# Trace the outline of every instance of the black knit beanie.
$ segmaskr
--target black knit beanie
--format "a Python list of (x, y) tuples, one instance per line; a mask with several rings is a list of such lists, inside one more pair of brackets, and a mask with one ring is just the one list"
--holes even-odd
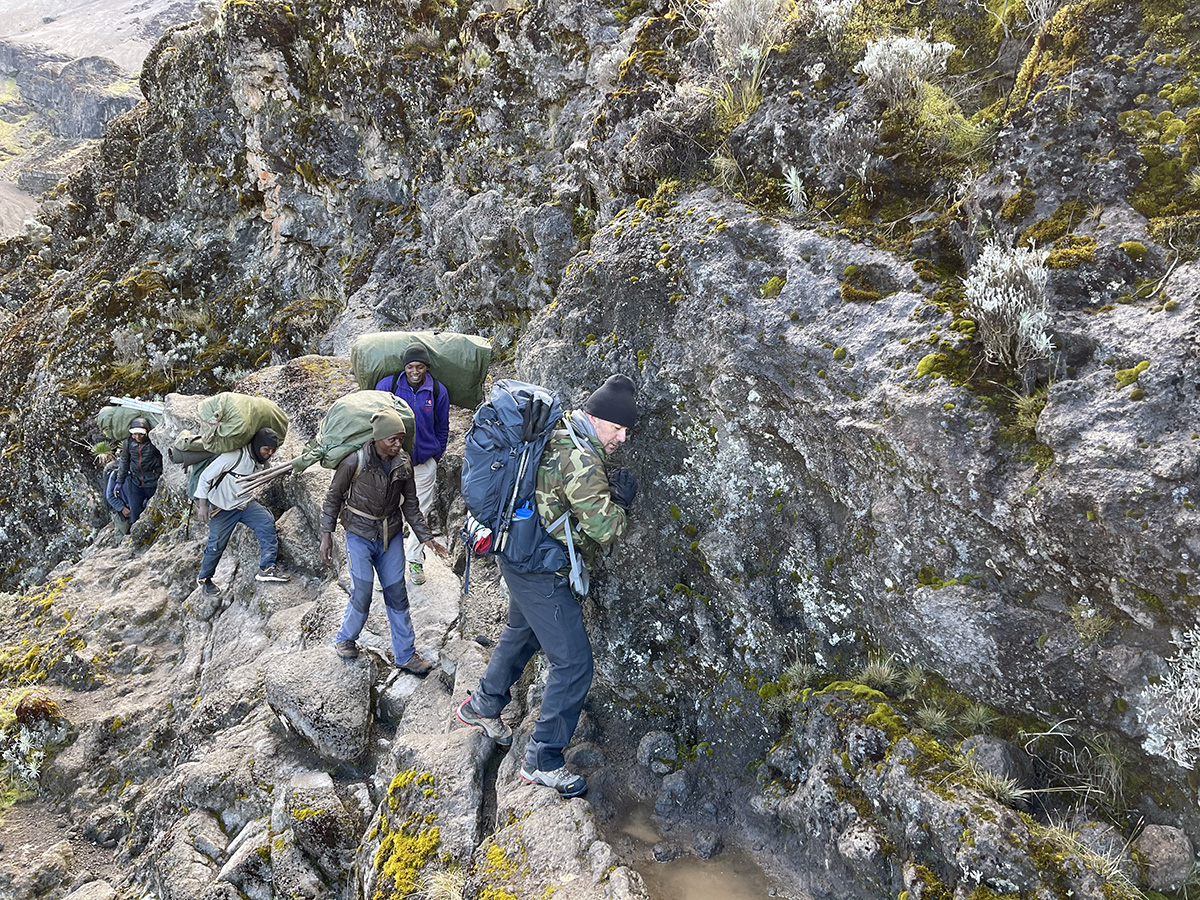
[(425, 364), (427, 368), (432, 366), (426, 347), (418, 343), (414, 343), (409, 346), (403, 356), (402, 361), (403, 367), (411, 363), (418, 362)]
[(615, 374), (609, 377), (604, 384), (590, 395), (584, 403), (583, 408), (586, 413), (620, 426), (633, 427), (637, 413), (635, 398), (636, 388), (633, 381), (625, 375)]
[(268, 427), (258, 429), (251, 441), (252, 453), (255, 459), (261, 462), (265, 460), (261, 457), (260, 451), (264, 447), (278, 448), (279, 440), (277, 433), (272, 429)]

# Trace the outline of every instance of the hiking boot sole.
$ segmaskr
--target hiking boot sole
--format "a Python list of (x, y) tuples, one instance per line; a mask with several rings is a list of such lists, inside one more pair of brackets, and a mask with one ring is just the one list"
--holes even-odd
[(260, 582), (283, 583), (290, 582), (291, 578), (290, 576), (278, 575), (264, 575), (259, 573), (255, 575), (255, 580)]

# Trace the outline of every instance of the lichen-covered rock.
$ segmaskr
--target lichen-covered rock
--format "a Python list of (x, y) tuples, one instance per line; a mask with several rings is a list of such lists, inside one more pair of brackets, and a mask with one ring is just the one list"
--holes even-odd
[(334, 762), (355, 762), (366, 750), (371, 730), (370, 693), (373, 676), (373, 664), (367, 656), (354, 661), (342, 660), (329, 646), (278, 657), (266, 674), (266, 699), (272, 710), (286, 723), (290, 730), (307, 743), (319, 757)]
[(510, 892), (516, 896), (536, 896), (555, 886), (555, 894), (574, 900), (586, 900), (617, 895), (639, 898), (648, 897), (639, 875), (623, 866), (597, 873), (592, 865), (596, 855), (596, 830), (588, 803), (578, 799), (564, 801), (553, 791), (538, 787), (521, 785), (511, 788), (499, 797), (496, 822), (505, 823), (484, 841), (474, 856), (468, 881), (468, 892), (485, 886)]
[(1169, 825), (1147, 825), (1134, 843), (1134, 847), (1146, 864), (1146, 883), (1152, 890), (1161, 891), (1177, 890), (1191, 875), (1195, 867), (1195, 861), (1192, 843), (1185, 833), (1179, 829)]
[(280, 792), (272, 812), (271, 830), (274, 835), (290, 830), (295, 844), (318, 869), (327, 882), (336, 883), (350, 869), (361, 832), (360, 823), (348, 812), (335, 791), (333, 781), (328, 774), (314, 772), (294, 775), (286, 789)]

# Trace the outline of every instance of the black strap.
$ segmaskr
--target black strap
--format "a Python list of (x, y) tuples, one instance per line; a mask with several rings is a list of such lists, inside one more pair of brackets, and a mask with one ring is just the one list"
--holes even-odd
[[(435, 378), (432, 378), (433, 384), (432, 390), (435, 409), (439, 398), (441, 386), (439, 381)], [(395, 396), (400, 374), (395, 374), (392, 379), (390, 391)]]
[(225, 477), (239, 465), (245, 451), (244, 446), (239, 452), (239, 456), (233, 465), (219, 474), (210, 484), (209, 492), (216, 490)]

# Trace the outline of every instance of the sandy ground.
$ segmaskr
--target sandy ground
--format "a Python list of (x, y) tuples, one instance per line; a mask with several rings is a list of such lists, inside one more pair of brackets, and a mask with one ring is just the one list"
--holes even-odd
[(147, 52), (167, 26), (192, 18), (197, 0), (0, 0), (0, 41), (26, 45), (39, 45), (48, 50), (74, 59), (91, 56), (106, 56), (131, 73), (137, 72)]
[(20, 190), (15, 184), (0, 181), (0, 239), (21, 233), (26, 219), (31, 218), (36, 208), (37, 202), (36, 198)]

